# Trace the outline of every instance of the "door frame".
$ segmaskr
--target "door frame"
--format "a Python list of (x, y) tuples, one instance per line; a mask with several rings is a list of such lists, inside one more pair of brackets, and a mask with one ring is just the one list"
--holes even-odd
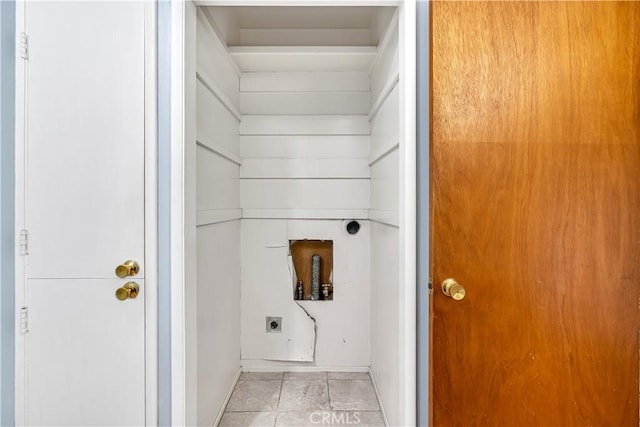
[(0, 249), (0, 383), (0, 425), (10, 425), (14, 419), (14, 330), (13, 326), (14, 312), (14, 221), (14, 201), (15, 197), (14, 172), (14, 158), (15, 98), (15, 0), (0, 2), (0, 44), (0, 91), (1, 95), (0, 118), (0, 176), (0, 234), (1, 238)]
[(394, 6), (399, 8), (399, 65), (401, 98), (400, 103), (400, 132), (404, 142), (400, 149), (400, 191), (399, 224), (402, 231), (399, 250), (400, 266), (399, 282), (405, 285), (401, 292), (401, 312), (405, 316), (400, 319), (399, 346), (400, 359), (405, 362), (399, 368), (399, 378), (403, 383), (397, 400), (403, 404), (401, 414), (407, 425), (416, 425), (416, 286), (417, 280), (416, 231), (417, 227), (416, 198), (416, 0), (173, 0), (171, 15), (171, 132), (172, 170), (171, 195), (172, 200), (171, 223), (171, 256), (172, 262), (171, 289), (171, 381), (172, 385), (171, 412), (172, 425), (195, 425), (195, 396), (197, 392), (196, 369), (189, 357), (187, 350), (195, 340), (193, 304), (185, 292), (185, 283), (192, 283), (195, 278), (195, 188), (189, 188), (190, 183), (195, 183), (195, 153), (187, 142), (195, 132), (194, 126), (184, 119), (189, 116), (191, 90), (187, 76), (195, 53), (188, 43), (195, 30), (187, 26), (187, 18), (195, 13), (195, 6)]
[[(157, 12), (155, 2), (145, 2), (144, 33), (145, 92), (144, 97), (145, 120), (144, 127), (145, 142), (144, 153), (144, 196), (145, 224), (144, 228), (145, 266), (145, 418), (147, 425), (157, 425), (158, 403), (158, 373), (157, 369), (158, 339), (158, 303), (157, 220), (157, 101)], [(15, 35), (16, 41), (15, 84), (15, 272), (15, 425), (24, 425), (26, 421), (26, 390), (26, 344), (25, 335), (21, 333), (21, 308), (26, 305), (26, 283), (25, 258), (20, 255), (20, 230), (25, 229), (26, 153), (27, 136), (26, 132), (27, 118), (26, 111), (28, 62), (20, 58), (21, 34), (26, 30), (26, 18), (25, 1), (16, 1), (15, 15), (16, 21)]]
[(418, 0), (417, 5), (417, 56), (416, 71), (418, 76), (416, 89), (417, 97), (417, 238), (417, 376), (417, 426), (427, 426), (432, 425), (429, 415), (431, 403), (430, 388), (430, 367), (429, 350), (431, 345), (430, 334), (430, 302), (432, 291), (430, 287), (430, 227), (431, 221), (430, 202), (430, 67), (430, 2), (425, 0)]

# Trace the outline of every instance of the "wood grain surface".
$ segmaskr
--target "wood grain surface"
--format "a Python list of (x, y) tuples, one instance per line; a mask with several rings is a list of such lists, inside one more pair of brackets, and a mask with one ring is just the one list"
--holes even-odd
[[(638, 425), (640, 286), (640, 2), (482, 2), (432, 2), (432, 108), (431, 137), (432, 269), (435, 291), (432, 301), (431, 423), (437, 426), (570, 426), (574, 425), (613, 426)], [(457, 302), (443, 295), (438, 286), (446, 277), (453, 277), (466, 288), (466, 299)]]
[[(312, 256), (316, 254), (320, 256), (320, 285), (327, 283), (333, 284), (333, 241), (329, 240), (298, 240), (290, 242), (290, 251), (292, 256), (297, 279), (303, 281), (303, 300), (310, 300), (312, 292), (311, 286), (312, 270)], [(333, 300), (333, 289), (331, 287), (330, 300)], [(322, 298), (322, 286), (320, 286), (320, 293)], [(295, 297), (296, 288), (294, 285), (294, 299)]]

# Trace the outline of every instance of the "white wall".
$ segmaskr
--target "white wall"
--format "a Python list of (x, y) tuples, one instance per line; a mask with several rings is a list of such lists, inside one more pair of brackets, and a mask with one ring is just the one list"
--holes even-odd
[(399, 197), (400, 192), (399, 167), (399, 148), (401, 143), (399, 131), (398, 44), (397, 19), (391, 31), (383, 42), (371, 76), (374, 108), (371, 121), (371, 209), (370, 213), (371, 225), (371, 369), (390, 425), (402, 425), (402, 410), (404, 403), (400, 401), (402, 380), (399, 367), (405, 363), (398, 348), (401, 344), (402, 286), (406, 285), (399, 280), (400, 233), (399, 224)]
[[(355, 235), (349, 235), (345, 229), (345, 220), (296, 220), (246, 219), (242, 225), (242, 278), (243, 282), (242, 315), (242, 365), (250, 370), (261, 369), (283, 369), (285, 365), (272, 363), (266, 361), (291, 361), (286, 366), (295, 366), (294, 361), (307, 362), (304, 366), (316, 366), (325, 369), (364, 368), (369, 366), (369, 247), (369, 221), (361, 221), (361, 230)], [(294, 283), (289, 256), (289, 241), (305, 238), (333, 240), (334, 255), (333, 268), (334, 300), (330, 301), (301, 301), (300, 305), (317, 321), (317, 341), (314, 335), (314, 322), (293, 300)], [(282, 333), (266, 333), (265, 316), (283, 316)]]
[(371, 315), (371, 370), (375, 380), (386, 415), (390, 425), (399, 425), (399, 396), (400, 378), (398, 374), (399, 355), (398, 346), (398, 340), (399, 330), (398, 325), (399, 311), (398, 280), (399, 269), (398, 258), (398, 228), (371, 220)]
[[(238, 230), (231, 229), (241, 215), (240, 238), (236, 242), (241, 255), (229, 264), (199, 266), (199, 275), (209, 276), (227, 266), (223, 276), (232, 281), (241, 269), (241, 366), (247, 370), (371, 368), (390, 424), (399, 425), (403, 419), (403, 352), (403, 284), (400, 279), (401, 233), (399, 211), (401, 201), (400, 158), (403, 148), (400, 135), (399, 44), (397, 16), (392, 19), (392, 30), (384, 37), (369, 73), (353, 71), (244, 72), (239, 80), (239, 92), (235, 93), (229, 56), (209, 30), (199, 37), (198, 49), (205, 47), (209, 57), (199, 63), (198, 112), (198, 181), (208, 183), (205, 191), (198, 187), (198, 232), (199, 264), (205, 264), (213, 258), (228, 255), (214, 240), (229, 242)], [(334, 302), (300, 302), (309, 315), (292, 299), (293, 283), (289, 253), (289, 239), (332, 239), (334, 243)], [(210, 327), (232, 311), (202, 314), (218, 296), (234, 299), (238, 294), (225, 294), (229, 287), (208, 293), (200, 291), (202, 282), (199, 277), (199, 315)], [(204, 327), (200, 335), (224, 335), (198, 351), (199, 369), (207, 370), (202, 353), (213, 354), (226, 346), (224, 339), (231, 339), (230, 334)], [(283, 316), (283, 333), (266, 333), (265, 316)], [(363, 227), (356, 237), (344, 232), (344, 219), (359, 219)], [(219, 74), (212, 67), (216, 64), (226, 64)], [(233, 133), (240, 118), (238, 143)], [(232, 364), (233, 359), (226, 353), (222, 363)], [(208, 386), (216, 376), (213, 371), (205, 382)], [(228, 227), (213, 232), (202, 227)], [(379, 21), (390, 22), (387, 10)], [(199, 391), (199, 406), (206, 404)]]
[[(304, 366), (332, 368), (369, 366), (369, 226), (366, 220), (370, 203), (370, 173), (368, 163), (370, 126), (366, 114), (370, 108), (369, 77), (363, 72), (261, 72), (243, 74), (240, 84), (240, 109), (243, 114), (240, 143), (243, 162), (240, 173), (241, 203), (243, 212), (242, 237), (242, 366), (250, 369), (292, 369), (296, 362), (305, 362)], [(315, 337), (314, 323), (293, 299), (293, 284), (288, 257), (290, 240), (305, 239), (328, 239), (334, 241), (334, 301), (300, 303), (317, 322), (317, 341)], [(283, 316), (283, 333), (266, 333), (265, 316)], [(353, 237), (344, 230), (343, 219), (364, 219), (360, 232)], [(289, 361), (286, 365), (272, 361)]]
[(367, 163), (370, 126), (366, 116), (369, 106), (369, 78), (365, 72), (265, 72), (261, 73), (244, 73), (241, 80), (240, 102), (243, 118), (240, 128), (240, 144), (243, 163), (241, 170), (241, 202), (244, 218), (366, 218), (369, 205), (369, 171)]
[(224, 48), (202, 14), (198, 12), (196, 35), (198, 77), (196, 85), (197, 136), (196, 159), (197, 325), (197, 425), (212, 425), (222, 409), (225, 399), (237, 376), (240, 368), (240, 231), (239, 142), (238, 138), (239, 120), (235, 112), (239, 98), (239, 77)]

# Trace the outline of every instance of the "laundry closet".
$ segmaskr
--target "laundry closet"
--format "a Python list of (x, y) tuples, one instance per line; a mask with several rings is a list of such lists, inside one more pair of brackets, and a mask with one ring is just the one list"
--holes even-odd
[(196, 280), (186, 285), (186, 292), (195, 302), (195, 346), (187, 346), (187, 360), (196, 361), (198, 425), (210, 425), (218, 419), (241, 371), (341, 371), (370, 372), (389, 425), (401, 425), (406, 418), (406, 390), (415, 385), (415, 369), (409, 362), (415, 349), (407, 314), (415, 311), (407, 296), (416, 285), (407, 280), (405, 267), (414, 254), (408, 254), (406, 242), (415, 239), (413, 203), (415, 189), (404, 187), (415, 179), (407, 150), (415, 150), (415, 141), (408, 141), (403, 106), (414, 93), (404, 93), (401, 9), (387, 6), (282, 7), (198, 6), (186, 20), (195, 26), (185, 40), (196, 43), (185, 57), (187, 113), (184, 124), (194, 132), (195, 155), (194, 196)]

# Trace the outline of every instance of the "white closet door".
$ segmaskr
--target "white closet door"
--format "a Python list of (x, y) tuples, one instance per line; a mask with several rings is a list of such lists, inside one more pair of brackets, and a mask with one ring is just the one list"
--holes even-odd
[[(30, 425), (145, 425), (144, 256), (144, 90), (144, 47), (145, 2), (75, 2), (27, 2), (25, 7), (29, 49), (27, 76), (26, 189), (25, 223), (29, 234), (29, 251), (26, 264), (26, 300), (29, 316), (29, 329), (25, 338), (25, 422)], [(128, 259), (136, 260), (141, 267), (135, 277), (117, 278), (114, 268)], [(117, 300), (114, 292), (132, 280), (140, 289), (136, 299)]]

